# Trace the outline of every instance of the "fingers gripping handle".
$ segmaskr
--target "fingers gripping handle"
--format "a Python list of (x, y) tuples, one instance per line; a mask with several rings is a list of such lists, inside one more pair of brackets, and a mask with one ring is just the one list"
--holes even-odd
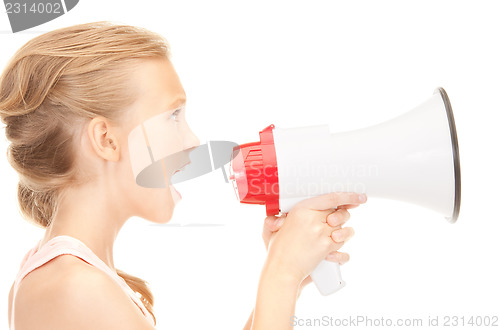
[(337, 263), (325, 260), (322, 260), (316, 268), (311, 274), (311, 278), (315, 284), (321, 294), (326, 296), (334, 293), (344, 287), (346, 283), (342, 280), (339, 263)]

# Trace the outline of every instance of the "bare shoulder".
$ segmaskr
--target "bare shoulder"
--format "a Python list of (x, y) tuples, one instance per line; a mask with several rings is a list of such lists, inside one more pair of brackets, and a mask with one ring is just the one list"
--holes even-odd
[(56, 258), (27, 275), (20, 285), (16, 295), (15, 308), (16, 330), (29, 329), (104, 329), (154, 329), (146, 320), (141, 312), (133, 302), (117, 283), (105, 273), (78, 258), (68, 255), (63, 255)]

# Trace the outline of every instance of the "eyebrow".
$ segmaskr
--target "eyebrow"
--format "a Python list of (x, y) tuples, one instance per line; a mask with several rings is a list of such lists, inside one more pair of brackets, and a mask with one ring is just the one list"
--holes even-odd
[(180, 97), (178, 98), (168, 106), (166, 107), (167, 111), (171, 111), (176, 110), (181, 107), (185, 105), (186, 101), (186, 97)]

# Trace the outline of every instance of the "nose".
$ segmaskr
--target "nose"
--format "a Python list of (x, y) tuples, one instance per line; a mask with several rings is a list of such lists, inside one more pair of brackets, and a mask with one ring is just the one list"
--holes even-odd
[(200, 145), (200, 141), (198, 137), (193, 133), (189, 127), (187, 129), (187, 134), (185, 140), (185, 148), (183, 149), (187, 149), (199, 146)]

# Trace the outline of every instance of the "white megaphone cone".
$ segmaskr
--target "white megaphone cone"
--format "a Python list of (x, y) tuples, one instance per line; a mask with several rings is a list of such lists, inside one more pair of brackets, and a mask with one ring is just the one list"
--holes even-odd
[[(244, 144), (234, 148), (230, 168), (231, 178), (241, 203), (266, 204), (267, 215), (275, 215), (281, 212), (287, 213), (297, 202), (310, 197), (331, 192), (352, 192), (365, 193), (369, 196), (399, 200), (420, 205), (440, 213), (452, 223), (456, 221), (459, 213), (461, 192), (458, 141), (451, 105), (444, 89), (438, 88), (432, 97), (416, 108), (396, 118), (377, 125), (353, 131), (331, 134), (327, 125), (285, 129), (276, 128), (273, 124), (260, 132), (260, 142)], [(311, 275), (320, 292), (326, 296), (344, 287), (338, 264), (323, 260)]]

